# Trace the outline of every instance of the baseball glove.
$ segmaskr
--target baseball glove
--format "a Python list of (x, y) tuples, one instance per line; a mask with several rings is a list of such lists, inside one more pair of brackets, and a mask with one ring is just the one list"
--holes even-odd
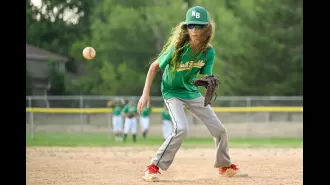
[(212, 100), (214, 96), (215, 98), (214, 100), (216, 100), (216, 95), (217, 96), (216, 92), (218, 87), (220, 83), (217, 77), (216, 77), (212, 75), (205, 75), (203, 78), (194, 80), (193, 84), (196, 86), (204, 86), (207, 90), (205, 95), (204, 106), (208, 106), (206, 105), (211, 104), (211, 100)]

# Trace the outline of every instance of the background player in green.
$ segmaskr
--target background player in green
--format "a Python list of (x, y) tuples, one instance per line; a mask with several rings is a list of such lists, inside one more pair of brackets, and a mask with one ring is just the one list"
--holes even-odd
[(146, 138), (149, 128), (150, 122), (150, 115), (152, 107), (153, 106), (148, 106), (150, 107), (145, 107), (143, 111), (140, 115), (140, 124), (143, 137), (144, 138)]
[(214, 23), (210, 21), (209, 14), (204, 7), (196, 6), (189, 9), (186, 13), (186, 20), (177, 26), (155, 61), (150, 65), (142, 95), (138, 103), (138, 110), (140, 114), (143, 108), (150, 105), (150, 87), (158, 69), (164, 70), (161, 85), (161, 89), (162, 95), (167, 106), (173, 122), (173, 131), (158, 150), (147, 167), (144, 174), (143, 179), (147, 181), (158, 181), (159, 169), (166, 170), (170, 167), (178, 150), (181, 146), (187, 134), (189, 125), (184, 111), (184, 107), (189, 111), (203, 123), (204, 123), (214, 138), (216, 146), (216, 157), (214, 163), (214, 168), (218, 168), (220, 175), (227, 176), (247, 176), (247, 173), (239, 170), (232, 162), (229, 154), (227, 133), (226, 129), (213, 110), (210, 105), (204, 106), (204, 98), (200, 92), (199, 87), (193, 85), (193, 81), (197, 78), (197, 74), (212, 75), (212, 70), (215, 54), (213, 47), (209, 44), (214, 34)]
[(115, 140), (117, 141), (121, 141), (122, 140), (123, 122), (122, 116), (121, 113), (123, 106), (124, 108), (125, 103), (124, 99), (116, 97), (115, 100), (110, 100), (107, 104), (107, 106), (112, 108), (112, 119), (113, 131), (115, 136)]
[(129, 100), (128, 104), (125, 105), (122, 111), (122, 113), (125, 118), (124, 126), (124, 130), (123, 141), (126, 141), (127, 135), (129, 132), (130, 131), (132, 135), (134, 143), (135, 142), (136, 142), (137, 124), (137, 118), (138, 114), (137, 110), (137, 106), (135, 102), (133, 97)]
[(170, 115), (167, 107), (165, 103), (164, 106), (164, 107), (162, 111), (162, 125), (163, 123), (162, 129), (163, 133), (163, 137), (165, 140), (171, 135), (172, 129), (172, 123)]

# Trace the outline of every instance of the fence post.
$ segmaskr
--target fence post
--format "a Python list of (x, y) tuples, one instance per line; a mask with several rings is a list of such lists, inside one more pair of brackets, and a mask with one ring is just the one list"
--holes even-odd
[[(246, 116), (245, 120), (246, 118), (245, 123), (246, 126), (245, 129), (246, 127), (245, 131), (245, 135), (244, 137), (245, 139), (249, 137), (250, 133), (249, 135), (249, 129), (250, 131), (249, 126), (250, 126), (249, 121), (251, 116), (249, 115), (253, 115), (253, 113), (247, 112), (246, 111), (245, 118)], [(251, 97), (246, 97), (245, 99), (246, 103), (246, 107), (251, 107)]]
[(84, 123), (83, 118), (83, 107), (84, 109), (83, 102), (83, 97), (81, 96), (79, 97), (80, 101), (80, 110), (81, 108), (80, 115), (80, 121), (82, 125)]
[[(245, 99), (246, 103), (246, 107), (251, 107), (251, 98), (250, 97), (246, 97), (246, 101)], [(248, 112), (246, 112), (245, 116), (246, 116), (245, 120), (246, 118), (246, 123), (250, 122), (249, 121), (250, 113)]]
[(270, 122), (270, 112), (265, 112), (265, 118), (266, 124), (269, 124)]
[(251, 107), (251, 98), (250, 97), (246, 97), (246, 105), (247, 107)]
[[(33, 141), (34, 138), (34, 121), (33, 112), (34, 111), (30, 110), (30, 136)], [(28, 98), (29, 102), (29, 107), (31, 110), (32, 106), (32, 98), (30, 97)]]

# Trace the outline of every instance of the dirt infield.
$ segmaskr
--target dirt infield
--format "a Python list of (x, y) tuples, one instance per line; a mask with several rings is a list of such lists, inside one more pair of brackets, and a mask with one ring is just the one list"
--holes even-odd
[[(133, 147), (53, 147), (26, 147), (26, 185), (44, 185), (46, 184), (59, 185), (130, 185), (150, 184), (141, 179), (145, 166), (158, 148)], [(230, 150), (233, 162), (249, 173), (250, 177), (246, 178), (233, 178), (221, 177), (217, 175), (217, 171), (213, 167), (214, 154), (214, 149), (202, 148), (204, 149), (187, 149), (181, 148), (177, 153), (176, 158), (171, 167), (168, 171), (162, 171), (161, 181), (155, 183), (161, 185), (177, 185), (181, 184), (198, 185), (218, 184), (243, 185), (299, 185), (303, 184), (303, 153), (302, 149), (241, 149), (234, 148)]]

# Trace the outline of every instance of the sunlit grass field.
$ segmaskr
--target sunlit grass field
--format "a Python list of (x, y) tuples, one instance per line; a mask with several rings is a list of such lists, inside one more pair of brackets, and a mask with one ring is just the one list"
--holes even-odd
[[(155, 136), (150, 136), (145, 139), (141, 136), (137, 136), (137, 143), (132, 142), (132, 136), (128, 135), (126, 142), (117, 142), (111, 137), (103, 133), (60, 133), (46, 132), (44, 133), (35, 133), (33, 140), (29, 134), (26, 135), (26, 146), (152, 146), (156, 147), (160, 146), (163, 142), (163, 138)], [(291, 147), (298, 148), (302, 147), (303, 143), (303, 139), (295, 138), (250, 138), (246, 139), (242, 138), (229, 138), (229, 143), (230, 147)], [(214, 147), (214, 142), (212, 136), (207, 138), (187, 138), (184, 140), (183, 147), (193, 148), (194, 147)]]

